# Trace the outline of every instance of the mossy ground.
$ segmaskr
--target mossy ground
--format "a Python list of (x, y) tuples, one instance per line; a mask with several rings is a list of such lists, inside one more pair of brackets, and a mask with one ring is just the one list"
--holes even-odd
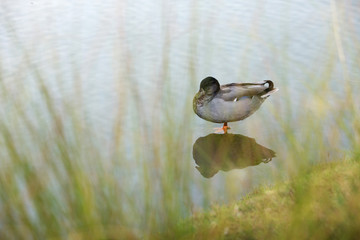
[(315, 166), (308, 170), (299, 174), (291, 180), (271, 186), (262, 186), (238, 202), (223, 206), (213, 206), (211, 210), (205, 213), (194, 214), (192, 218), (183, 223), (164, 236), (165, 238), (188, 239), (354, 239), (360, 235), (360, 165), (358, 161), (352, 160), (346, 160), (339, 162), (325, 163)]

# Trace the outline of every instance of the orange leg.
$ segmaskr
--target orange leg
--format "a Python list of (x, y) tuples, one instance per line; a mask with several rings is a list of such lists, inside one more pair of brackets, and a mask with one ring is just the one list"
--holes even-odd
[(227, 130), (231, 128), (229, 127), (228, 126), (226, 121), (223, 125), (223, 128), (222, 128), (225, 134), (226, 132), (227, 134)]
[(217, 130), (215, 132), (217, 133), (223, 131), (224, 133), (225, 134), (226, 134), (228, 129), (230, 129), (230, 126), (229, 128), (226, 121), (225, 123), (224, 123), (222, 128), (214, 128)]

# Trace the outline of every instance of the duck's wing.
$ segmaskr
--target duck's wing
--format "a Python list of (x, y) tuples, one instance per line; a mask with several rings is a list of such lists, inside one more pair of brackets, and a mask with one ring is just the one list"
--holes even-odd
[(234, 83), (223, 85), (221, 87), (219, 92), (216, 97), (218, 97), (224, 100), (225, 101), (238, 101), (239, 99), (244, 97), (261, 96), (269, 94), (271, 91), (275, 91), (277, 90), (274, 86), (273, 82), (269, 80), (267, 80), (262, 83)]

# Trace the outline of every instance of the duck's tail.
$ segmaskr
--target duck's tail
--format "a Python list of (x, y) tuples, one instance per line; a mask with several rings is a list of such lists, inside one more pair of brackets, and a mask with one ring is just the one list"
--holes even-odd
[(266, 88), (261, 96), (261, 98), (266, 98), (268, 97), (273, 93), (279, 90), (279, 89), (274, 87), (274, 83), (270, 80), (265, 80), (264, 84), (263, 82), (264, 87), (267, 83), (268, 85), (267, 90)]

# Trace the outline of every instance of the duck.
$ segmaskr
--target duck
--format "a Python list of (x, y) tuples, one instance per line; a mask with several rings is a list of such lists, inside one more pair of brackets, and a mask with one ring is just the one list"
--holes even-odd
[(216, 123), (223, 123), (223, 127), (219, 129), (227, 133), (228, 128), (229, 130), (228, 122), (234, 122), (246, 119), (259, 109), (262, 104), (270, 95), (279, 89), (274, 87), (274, 83), (270, 80), (264, 80), (263, 82), (255, 83), (231, 83), (223, 85), (220, 85), (218, 80), (211, 76), (210, 76), (203, 79), (200, 84), (200, 88), (193, 98), (193, 109), (196, 115), (205, 120)]

